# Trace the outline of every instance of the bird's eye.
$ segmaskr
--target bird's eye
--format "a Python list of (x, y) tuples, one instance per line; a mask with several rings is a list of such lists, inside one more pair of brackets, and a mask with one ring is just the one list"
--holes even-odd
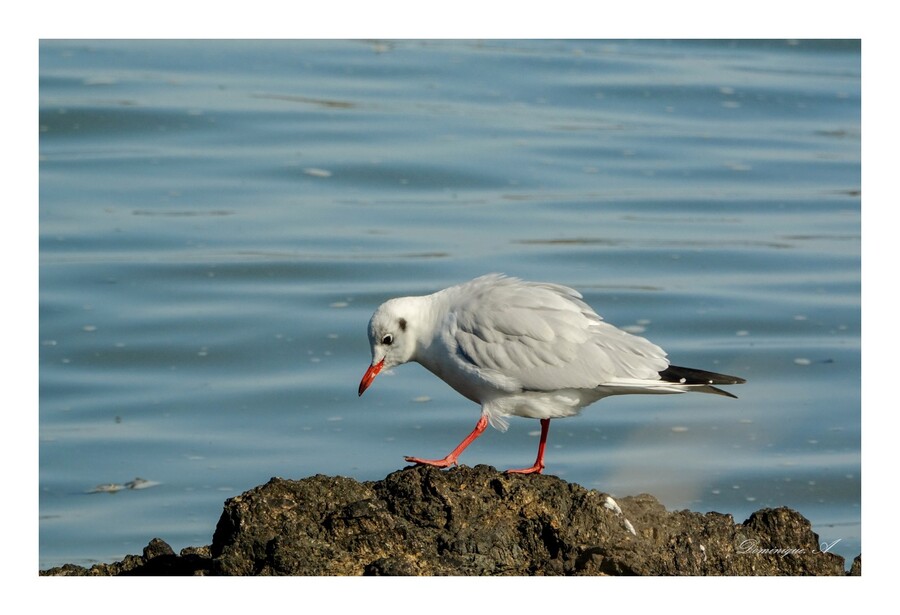
[(381, 343), (385, 345), (391, 345), (393, 341), (393, 337), (391, 334), (387, 334), (382, 337)]

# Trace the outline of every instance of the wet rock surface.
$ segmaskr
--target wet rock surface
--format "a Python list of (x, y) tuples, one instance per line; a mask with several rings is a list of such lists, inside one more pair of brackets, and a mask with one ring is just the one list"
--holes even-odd
[[(789, 508), (762, 509), (738, 525), (729, 514), (668, 511), (651, 495), (614, 498), (549, 475), (507, 476), (486, 465), (443, 471), (426, 467), (407, 468), (374, 482), (359, 482), (349, 478), (318, 475), (300, 480), (274, 479), (226, 502), (210, 546), (187, 548), (177, 554), (161, 539), (152, 539), (141, 556), (129, 555), (123, 561), (86, 568), (70, 565), (40, 572), (44, 575), (654, 575), (846, 575), (844, 558), (820, 551), (819, 540), (806, 519)], [(861, 574), (861, 557), (855, 558), (851, 574)]]

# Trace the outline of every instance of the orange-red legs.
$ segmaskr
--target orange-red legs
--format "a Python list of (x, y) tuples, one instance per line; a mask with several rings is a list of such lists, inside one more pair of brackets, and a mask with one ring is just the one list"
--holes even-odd
[(534, 465), (530, 468), (506, 470), (507, 473), (526, 474), (536, 473), (540, 474), (544, 468), (543, 460), (550, 421), (549, 417), (546, 419), (541, 419), (541, 433), (537, 456)]
[(488, 420), (486, 416), (482, 415), (473, 431), (449, 454), (445, 458), (437, 460), (427, 460), (414, 457), (405, 457), (405, 461), (421, 465), (428, 465), (443, 468), (453, 465), (457, 465), (457, 458), (469, 444), (482, 434), (488, 424)]
[[(483, 433), (488, 423), (487, 417), (482, 415), (473, 431), (449, 454), (445, 458), (436, 460), (429, 460), (412, 457), (405, 457), (406, 461), (420, 465), (427, 465), (442, 468), (457, 465), (457, 458), (473, 441)], [(516, 473), (520, 474), (541, 473), (544, 467), (543, 459), (549, 427), (550, 419), (541, 419), (541, 434), (537, 457), (533, 466), (529, 468), (509, 470), (506, 473)]]

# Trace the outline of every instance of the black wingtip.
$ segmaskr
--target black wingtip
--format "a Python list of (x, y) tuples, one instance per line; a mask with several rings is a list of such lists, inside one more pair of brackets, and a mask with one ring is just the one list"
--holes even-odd
[[(737, 396), (729, 392), (714, 386), (705, 387), (706, 391), (710, 392), (738, 400)], [(703, 390), (702, 388), (699, 390)]]
[[(671, 365), (658, 374), (663, 381), (682, 384), (697, 385), (723, 385), (744, 384), (746, 380), (739, 377), (717, 373), (696, 369)], [(721, 393), (731, 397), (736, 397), (722, 390)]]

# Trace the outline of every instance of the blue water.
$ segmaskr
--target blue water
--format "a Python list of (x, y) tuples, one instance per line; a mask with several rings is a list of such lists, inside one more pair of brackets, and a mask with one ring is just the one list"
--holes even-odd
[[(40, 566), (117, 560), (159, 536), (176, 548), (209, 543), (224, 500), (276, 476), (300, 478), (323, 472), (374, 481), (405, 465), (403, 455), (443, 456), (473, 428), (479, 409), (415, 364), (396, 368), (358, 399), (357, 386), (370, 358), (365, 329), (374, 307), (391, 296), (427, 293), (493, 271), (575, 286), (606, 320), (640, 333), (667, 349), (674, 363), (744, 376), (738, 400), (706, 395), (610, 398), (551, 427), (546, 472), (618, 496), (652, 492), (669, 508), (732, 513), (738, 521), (762, 507), (792, 506), (809, 518), (822, 540), (848, 559), (860, 553), (860, 49), (858, 42), (783, 41), (318, 41), (314, 42), (42, 41), (40, 48)], [(531, 464), (537, 444), (538, 422), (514, 418), (507, 434), (490, 430), (464, 453), (460, 462), (508, 468)], [(138, 477), (151, 481), (149, 488), (89, 494), (97, 485), (123, 484)]]

